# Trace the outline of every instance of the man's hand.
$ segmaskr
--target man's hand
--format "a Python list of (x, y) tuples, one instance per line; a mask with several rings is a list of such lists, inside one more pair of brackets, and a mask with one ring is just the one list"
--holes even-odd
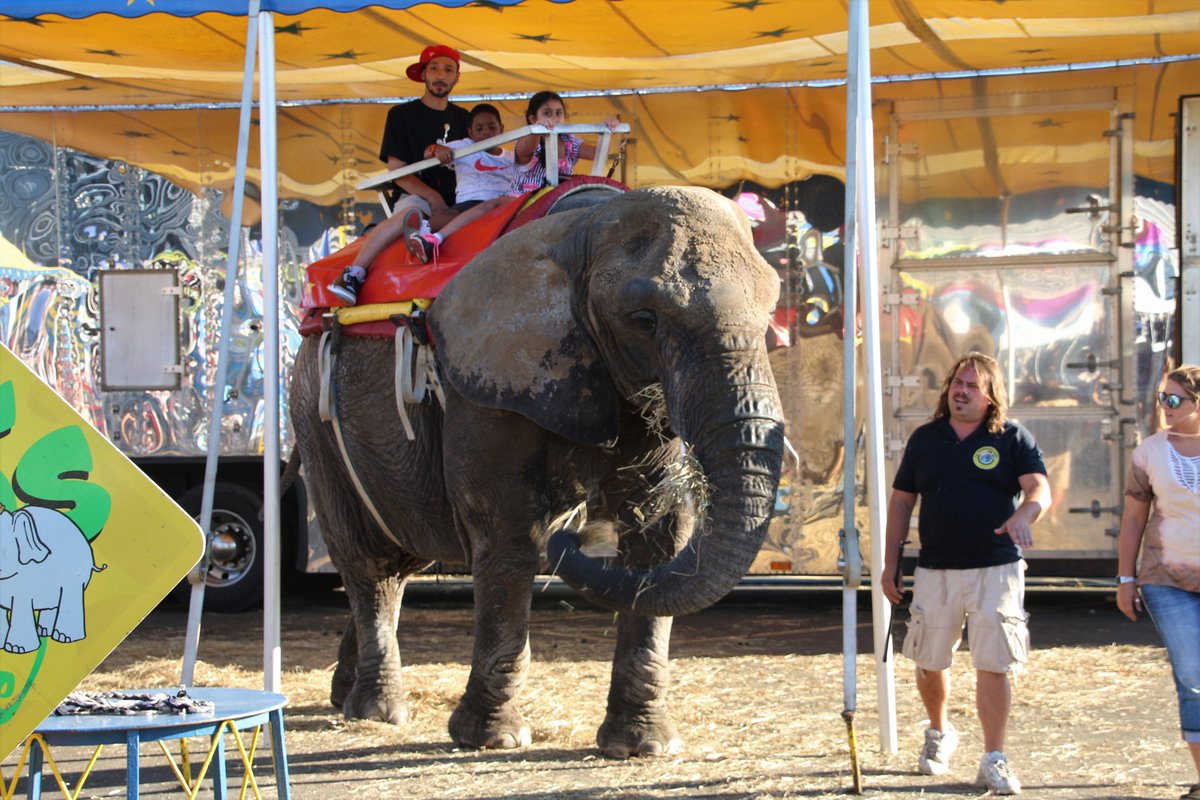
[(1031, 547), (1033, 543), (1031, 527), (1043, 514), (1050, 505), (1051, 497), (1048, 479), (1043, 473), (1028, 473), (1017, 477), (1025, 499), (1012, 515), (999, 527), (994, 530), (996, 535), (1007, 534), (1019, 546), (1023, 548)]
[(1007, 533), (1015, 544), (1023, 548), (1031, 547), (1033, 543), (1031, 527), (1024, 513), (1019, 509), (998, 528), (993, 531), (998, 535)]
[(903, 586), (897, 580), (897, 565), (885, 563), (881, 580), (881, 588), (884, 595), (892, 605), (897, 605), (902, 601), (904, 592)]

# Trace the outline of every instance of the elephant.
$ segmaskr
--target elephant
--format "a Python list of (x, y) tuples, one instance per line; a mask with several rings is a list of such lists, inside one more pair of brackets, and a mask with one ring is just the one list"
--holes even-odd
[[(330, 699), (346, 716), (403, 724), (407, 719), (396, 633), (407, 578), (434, 561), (469, 564), (474, 592), (474, 648), (467, 686), (449, 721), (449, 734), (463, 748), (515, 748), (531, 744), (530, 728), (517, 707), (530, 662), (528, 635), (534, 576), (549, 569), (590, 601), (619, 613), (606, 717), (596, 736), (601, 752), (613, 758), (675, 754), (683, 743), (667, 707), (669, 635), (673, 616), (695, 612), (717, 601), (738, 583), (756, 556), (773, 512), (782, 459), (784, 420), (765, 345), (765, 330), (779, 294), (779, 278), (754, 248), (748, 221), (732, 202), (705, 188), (663, 187), (608, 194), (603, 202), (547, 216), (503, 235), (467, 264), (442, 291), (425, 318), (446, 397), (407, 406), (415, 439), (406, 438), (396, 420), (392, 340), (340, 336), (325, 357), (315, 336), (306, 338), (297, 355), (288, 399), (300, 456), (333, 563), (341, 574), (353, 616), (341, 642)], [(615, 564), (595, 560), (587, 543), (616, 536)], [(331, 377), (324, 398), (333, 421), (321, 421), (322, 367)]]
[(96, 567), (89, 540), (69, 517), (55, 509), (31, 506), (10, 513), (0, 506), (0, 610), (0, 623), (0, 639), (6, 652), (21, 654), (38, 650), (41, 635), (61, 643), (78, 642), (86, 637), (84, 594), (94, 572), (102, 571), (106, 566)]

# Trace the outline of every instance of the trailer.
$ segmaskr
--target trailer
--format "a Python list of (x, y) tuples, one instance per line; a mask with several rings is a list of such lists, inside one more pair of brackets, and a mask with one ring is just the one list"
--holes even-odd
[[(1063, 22), (1049, 8), (1027, 9), (1018, 35), (1001, 7), (968, 21), (940, 19), (935, 5), (913, 0), (926, 14), (872, 7), (880, 81), (873, 86), (881, 292), (883, 381), (885, 474), (889, 479), (907, 434), (930, 413), (943, 371), (961, 350), (980, 347), (1005, 365), (1014, 416), (1032, 429), (1047, 452), (1057, 501), (1028, 555), (1033, 574), (1080, 578), (1112, 574), (1125, 464), (1138, 437), (1154, 429), (1152, 394), (1167, 363), (1196, 359), (1198, 313), (1197, 210), (1196, 105), (1187, 93), (1200, 83), (1200, 23), (1186, 4), (1164, 3), (1156, 14), (1125, 2)], [(200, 100), (185, 103), (178, 73), (155, 66), (132, 92), (98, 55), (91, 84), (55, 54), (75, 23), (66, 20), (52, 35), (33, 24), (25, 48), (46, 57), (11, 54), (0, 122), (0, 333), (19, 355), (175, 496), (194, 506), (208, 433), (205, 408), (217, 390), (227, 398), (217, 505), (221, 527), (209, 603), (228, 591), (230, 609), (256, 600), (237, 588), (256, 584), (263, 443), (261, 231), (253, 215), (237, 222), (243, 245), (229, 387), (214, 387), (217, 317), (224, 271), (237, 111), (221, 75), (211, 75)], [(840, 408), (847, 383), (865, 384), (865, 374), (842, 375), (842, 337), (859, 337), (858, 321), (845, 319), (840, 231), (845, 173), (843, 23), (813, 13), (805, 3), (808, 34), (777, 25), (798, 3), (707, 8), (691, 37), (710, 50), (661, 62), (662, 74), (633, 64), (629, 41), (608, 38), (609, 54), (553, 63), (531, 53), (524, 63), (564, 81), (573, 120), (593, 121), (618, 113), (635, 131), (611, 169), (630, 187), (682, 182), (710, 186), (739, 199), (754, 221), (759, 247), (780, 272), (783, 302), (772, 326), (773, 361), (796, 454), (785, 473), (771, 530), (750, 575), (765, 581), (840, 573), (844, 471), (862, 464), (847, 461)], [(291, 51), (295, 95), (279, 100), (281, 383), (286, 387), (305, 265), (362, 232), (381, 213), (356, 184), (377, 169), (374, 155), (386, 108), (411, 86), (387, 82), (388, 92), (361, 89), (392, 67), (360, 53), (335, 82), (302, 50)], [(356, 43), (396, 30), (400, 14), (436, 30), (469, 30), (481, 44), (455, 98), (462, 104), (487, 98), (517, 127), (527, 83), (509, 60), (514, 14), (424, 6), (363, 12), (370, 25), (353, 29)], [(132, 325), (124, 333), (134, 343), (179, 341), (154, 387), (131, 383), (106, 369), (135, 366), (131, 357), (105, 359), (111, 314)], [(284, 560), (322, 570), (318, 525), (307, 512), (301, 482), (283, 502)], [(578, 0), (522, 5), (523, 20), (584, 36), (613, 4)], [(123, 303), (139, 272), (171, 274), (161, 331), (146, 331), (142, 302)], [(673, 30), (666, 5), (630, 1), (619, 10), (647, 36)], [(235, 37), (223, 15), (211, 14), (188, 35), (216, 34), (211, 64)], [(1116, 14), (1131, 17), (1112, 62), (1090, 63), (1091, 44), (1112, 41)], [(300, 14), (278, 26), (291, 37), (316, 31), (311, 17)], [(869, 536), (865, 492), (850, 499), (859, 529)], [(757, 39), (777, 30), (779, 42), (728, 48), (726, 42)], [(348, 15), (326, 15), (319, 36), (333, 35)], [(941, 36), (958, 50), (922, 49)], [(61, 88), (48, 103), (36, 86)], [(1010, 39), (1021, 39), (1038, 53), (1023, 54)], [(64, 101), (76, 89), (88, 106)], [(290, 446), (285, 413), (280, 445)]]

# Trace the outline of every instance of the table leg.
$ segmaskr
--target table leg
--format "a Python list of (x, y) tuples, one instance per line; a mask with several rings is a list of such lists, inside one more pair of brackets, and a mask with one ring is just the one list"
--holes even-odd
[(27, 790), (27, 797), (31, 800), (40, 800), (42, 785), (43, 747), (41, 740), (35, 740), (30, 743), (28, 758), (28, 770), (29, 778)]
[(140, 791), (140, 732), (134, 728), (127, 733), (127, 800), (138, 800)]
[(282, 709), (277, 709), (269, 713), (271, 732), (271, 742), (277, 788), (277, 795), (280, 800), (290, 800), (290, 782), (286, 750)]
[(209, 743), (216, 747), (212, 764), (210, 768), (213, 770), (213, 788), (214, 800), (225, 800), (227, 791), (227, 773), (224, 724), (219, 724), (213, 735), (213, 740)]

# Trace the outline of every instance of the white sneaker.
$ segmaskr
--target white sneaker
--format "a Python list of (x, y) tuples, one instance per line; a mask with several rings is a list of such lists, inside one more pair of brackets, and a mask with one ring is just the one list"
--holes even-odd
[(985, 754), (981, 760), (976, 780), (977, 784), (984, 785), (995, 795), (1013, 795), (1021, 793), (1021, 785), (1019, 779), (1011, 770), (1004, 754), (998, 751), (993, 751)]
[(918, 761), (919, 770), (922, 774), (931, 775), (942, 775), (948, 772), (950, 759), (958, 745), (958, 736), (955, 728), (949, 725), (945, 731), (939, 731), (933, 728), (926, 728), (925, 733), (925, 744)]

